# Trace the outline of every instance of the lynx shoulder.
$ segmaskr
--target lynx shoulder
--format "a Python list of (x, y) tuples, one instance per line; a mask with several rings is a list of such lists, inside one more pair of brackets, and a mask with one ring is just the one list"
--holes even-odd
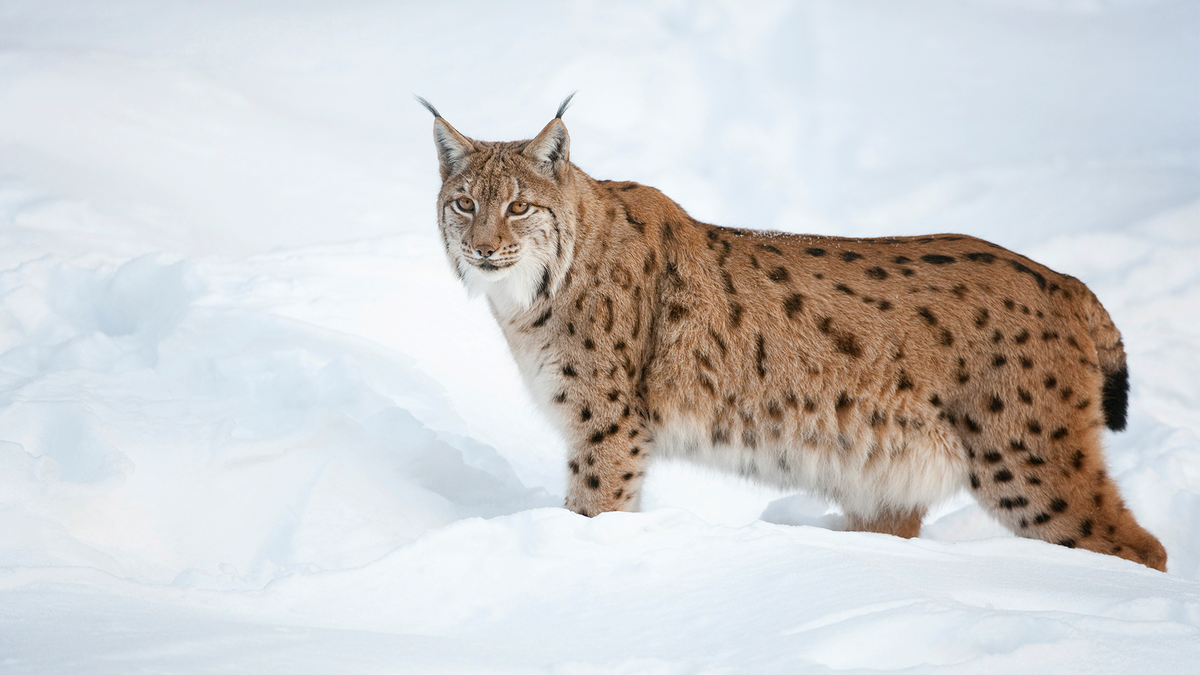
[(1105, 470), (1101, 427), (1124, 428), (1128, 381), (1121, 335), (1086, 285), (996, 245), (965, 235), (857, 239), (732, 229), (697, 222), (662, 192), (636, 183), (594, 180), (569, 161), (569, 137), (560, 113), (532, 141), (484, 142), (464, 137), (427, 105), (435, 116), (434, 133), (443, 184), (437, 201), (440, 230), (450, 264), (471, 294), (485, 295), (531, 393), (562, 431), (568, 449), (567, 507), (586, 515), (637, 508), (647, 462), (656, 457), (684, 457), (785, 488), (812, 490), (842, 505), (850, 528), (915, 537), (927, 508), (966, 487), (986, 510), (1019, 535), (1122, 557), (1164, 571), (1167, 554), (1157, 539), (1137, 524)]

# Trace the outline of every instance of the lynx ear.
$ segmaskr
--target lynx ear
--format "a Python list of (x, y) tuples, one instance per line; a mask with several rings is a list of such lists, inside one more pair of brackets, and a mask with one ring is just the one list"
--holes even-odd
[(472, 141), (458, 132), (448, 123), (441, 116), (435, 107), (422, 97), (415, 96), (416, 100), (434, 115), (435, 119), (434, 128), (434, 139), (438, 154), (441, 174), (443, 180), (460, 170), (465, 162), (466, 156), (475, 150)]
[(439, 159), (440, 171), (443, 181), (463, 168), (467, 155), (474, 152), (475, 148), (471, 140), (460, 133), (439, 116), (435, 118), (434, 129), (434, 137)]
[(567, 135), (567, 126), (555, 116), (536, 138), (529, 142), (522, 154), (529, 158), (543, 170), (553, 174), (555, 178), (561, 179), (567, 167), (567, 161), (571, 153), (571, 137)]

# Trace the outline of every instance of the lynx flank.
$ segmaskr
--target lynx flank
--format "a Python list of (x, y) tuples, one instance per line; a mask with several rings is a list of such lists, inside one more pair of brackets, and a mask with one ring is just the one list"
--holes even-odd
[(991, 243), (963, 235), (858, 239), (732, 229), (699, 223), (657, 189), (631, 182), (595, 181), (569, 161), (569, 137), (561, 117), (569, 99), (535, 139), (515, 142), (481, 142), (462, 136), (430, 105), (443, 185), (437, 202), (440, 229), (450, 263), (471, 295), (485, 294), (532, 396), (558, 425), (569, 445), (567, 507), (585, 515), (637, 508), (647, 461), (656, 456), (688, 458), (784, 488), (811, 490), (841, 504), (852, 529), (916, 537), (927, 508), (966, 487), (987, 511), (1019, 535), (1113, 555), (1165, 571), (1166, 551), (1127, 510), (1104, 466), (1101, 426), (1120, 431), (1125, 425), (1128, 381), (1121, 335), (1086, 285)]

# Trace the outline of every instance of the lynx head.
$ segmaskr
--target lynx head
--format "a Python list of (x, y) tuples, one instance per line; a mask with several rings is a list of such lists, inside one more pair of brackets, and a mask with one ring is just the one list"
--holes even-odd
[(417, 98), (435, 115), (434, 136), (443, 182), (438, 205), (440, 231), (449, 261), (472, 296), (484, 293), (499, 311), (528, 308), (539, 295), (552, 295), (570, 266), (575, 242), (575, 170), (569, 161), (569, 136), (561, 118), (571, 98), (564, 100), (556, 116), (533, 140), (510, 142), (487, 142), (470, 139), (451, 127), (427, 101)]

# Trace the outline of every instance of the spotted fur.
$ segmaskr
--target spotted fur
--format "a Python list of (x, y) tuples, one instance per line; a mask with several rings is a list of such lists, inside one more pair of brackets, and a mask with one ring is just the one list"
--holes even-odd
[(686, 457), (780, 487), (815, 491), (841, 504), (852, 528), (915, 537), (927, 507), (966, 487), (985, 509), (1019, 535), (1119, 556), (1163, 570), (1167, 559), (1161, 543), (1137, 524), (1105, 470), (1100, 428), (1124, 426), (1128, 378), (1120, 334), (1086, 285), (994, 244), (964, 235), (856, 239), (723, 228), (698, 222), (660, 191), (637, 183), (594, 180), (569, 161), (569, 138), (560, 113), (534, 140), (484, 143), (461, 135), (431, 108), (443, 184), (437, 208), (448, 261), (471, 293), (485, 295), (532, 395), (561, 429), (568, 445), (568, 507), (586, 515), (637, 508), (647, 461), (653, 457)]

